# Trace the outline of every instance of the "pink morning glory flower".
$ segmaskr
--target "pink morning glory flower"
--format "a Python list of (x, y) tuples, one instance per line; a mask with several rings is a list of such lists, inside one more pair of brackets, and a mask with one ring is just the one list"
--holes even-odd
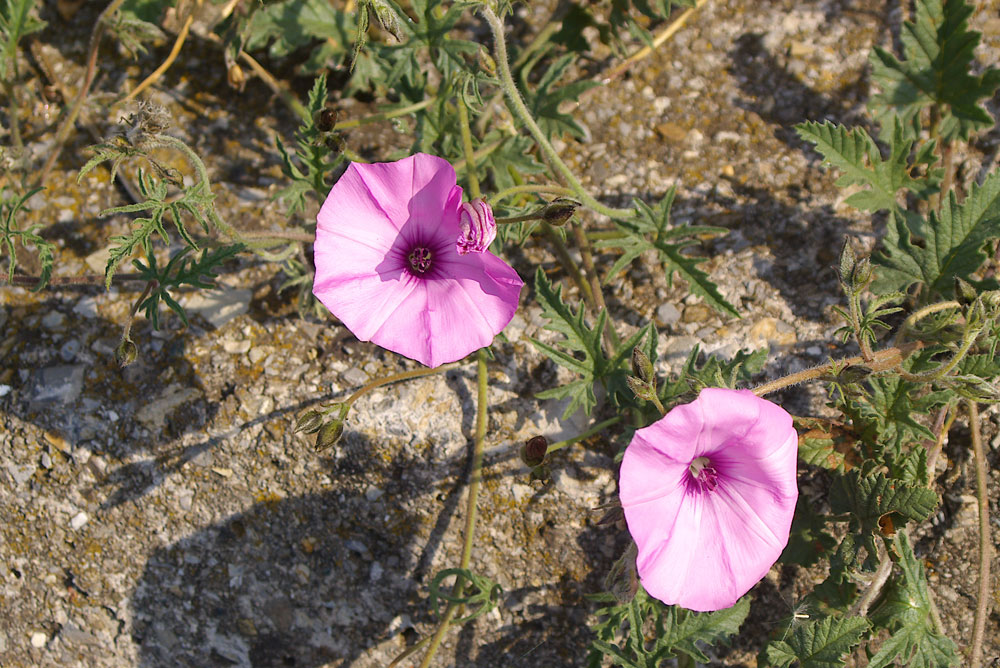
[(457, 247), (463, 234), (460, 220), (462, 189), (457, 184), (453, 167), (442, 158), (420, 153), (392, 163), (351, 164), (331, 190), (318, 215), (314, 257), (316, 268), (313, 293), (355, 336), (433, 367), (462, 358), (489, 344), (513, 317), (523, 282), (510, 266), (488, 251), (460, 254)]
[(768, 572), (787, 543), (797, 495), (796, 476), (797, 438), (790, 415), (778, 406), (745, 390), (707, 388), (691, 403), (675, 407), (658, 422), (637, 431), (625, 452), (620, 471), (620, 497), (629, 531), (637, 546), (637, 573), (647, 593), (662, 601), (698, 611), (711, 611), (730, 607)]

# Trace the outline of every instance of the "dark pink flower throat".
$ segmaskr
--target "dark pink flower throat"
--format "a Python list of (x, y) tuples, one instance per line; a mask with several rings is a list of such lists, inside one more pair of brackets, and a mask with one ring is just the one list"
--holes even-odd
[(410, 270), (416, 275), (423, 275), (431, 269), (432, 265), (432, 254), (429, 248), (422, 246), (417, 246), (412, 249), (408, 255), (408, 261)]
[(708, 457), (698, 457), (692, 461), (689, 467), (690, 474), (698, 489), (709, 492), (713, 491), (718, 486), (718, 473)]

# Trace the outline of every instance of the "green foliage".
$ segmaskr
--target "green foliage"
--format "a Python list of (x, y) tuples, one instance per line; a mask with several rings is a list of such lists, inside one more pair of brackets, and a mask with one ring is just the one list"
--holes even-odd
[(5, 81), (17, 70), (15, 62), (18, 43), (21, 38), (41, 30), (46, 26), (45, 22), (37, 18), (35, 6), (35, 0), (0, 0), (0, 80)]
[(574, 310), (562, 300), (562, 286), (554, 287), (539, 266), (535, 279), (535, 290), (544, 315), (550, 321), (544, 328), (562, 334), (564, 338), (552, 345), (532, 339), (532, 343), (544, 354), (552, 360), (581, 377), (565, 385), (540, 392), (536, 396), (543, 399), (571, 399), (563, 415), (564, 419), (581, 407), (588, 416), (596, 404), (595, 383), (600, 381), (609, 384), (614, 373), (620, 376), (617, 386), (622, 389), (626, 388), (627, 365), (634, 347), (647, 336), (656, 337), (650, 325), (637, 331), (610, 353), (606, 354), (602, 346), (602, 340), (607, 322), (607, 310), (602, 310), (597, 316), (594, 325), (590, 326), (586, 321), (583, 307)]
[(932, 153), (933, 143), (926, 144), (911, 163), (910, 156), (914, 140), (904, 137), (903, 126), (898, 119), (893, 119), (889, 158), (884, 161), (875, 142), (862, 127), (849, 128), (827, 121), (823, 123), (808, 122), (797, 125), (795, 129), (802, 139), (815, 145), (826, 163), (844, 172), (835, 184), (841, 187), (860, 185), (866, 188), (847, 198), (845, 202), (860, 209), (874, 212), (882, 210), (900, 211), (902, 207), (896, 202), (899, 191), (906, 190), (925, 197), (936, 190), (940, 177), (940, 171), (932, 171), (929, 178), (913, 177), (915, 167), (932, 165), (936, 160)]
[(327, 107), (328, 94), (325, 74), (316, 78), (309, 94), (307, 109), (308, 115), (299, 127), (295, 136), (298, 149), (294, 155), (289, 152), (279, 137), (275, 136), (276, 144), (282, 158), (282, 171), (290, 181), (289, 185), (277, 193), (276, 197), (284, 201), (290, 215), (304, 210), (309, 197), (322, 202), (329, 190), (327, 180), (330, 173), (344, 160), (340, 153), (332, 154), (326, 140), (337, 141), (338, 137), (333, 131), (323, 132), (316, 126), (316, 119)]
[(203, 249), (199, 258), (191, 257), (192, 248), (186, 247), (175, 253), (161, 270), (158, 266), (155, 254), (148, 254), (148, 265), (137, 259), (132, 262), (142, 278), (154, 286), (150, 291), (148, 297), (139, 305), (155, 330), (159, 328), (158, 314), (160, 300), (175, 312), (187, 326), (188, 321), (184, 310), (178, 302), (171, 296), (170, 292), (184, 286), (202, 289), (210, 289), (216, 287), (213, 280), (217, 270), (226, 262), (245, 249), (244, 244), (232, 244), (211, 250)]
[(301, 48), (315, 44), (303, 68), (307, 72), (315, 72), (325, 67), (332, 61), (347, 54), (354, 32), (355, 22), (351, 14), (336, 8), (335, 4), (321, 0), (286, 0), (282, 2), (250, 3), (256, 10), (247, 18), (245, 26), (234, 26), (234, 30), (242, 34), (245, 49), (251, 51), (267, 47), (270, 57), (284, 57)]
[(827, 532), (823, 518), (814, 511), (809, 501), (805, 495), (800, 495), (797, 500), (788, 542), (779, 559), (783, 563), (795, 563), (805, 567), (810, 566), (823, 556), (827, 554), (838, 542)]
[[(577, 138), (583, 138), (585, 133), (582, 127), (568, 114), (559, 112), (559, 107), (568, 102), (577, 102), (580, 94), (600, 84), (591, 80), (580, 80), (558, 87), (554, 86), (565, 74), (576, 59), (575, 54), (565, 54), (550, 64), (533, 89), (523, 78), (521, 84), (527, 106), (547, 137), (557, 137), (565, 133)], [(522, 75), (528, 70), (522, 70)]]
[(18, 260), (16, 244), (20, 244), (22, 248), (33, 245), (36, 250), (41, 269), (39, 280), (34, 289), (36, 293), (46, 286), (51, 276), (53, 265), (54, 245), (35, 233), (42, 225), (34, 225), (26, 229), (20, 229), (15, 221), (15, 217), (29, 199), (43, 189), (37, 188), (28, 191), (19, 197), (8, 197), (6, 188), (1, 188), (0, 193), (0, 241), (0, 249), (5, 249), (8, 257), (8, 265), (7, 278), (8, 282), (13, 280)]
[(987, 258), (983, 250), (986, 243), (1000, 238), (1000, 171), (994, 171), (988, 175), (982, 185), (972, 184), (967, 197), (960, 204), (954, 192), (949, 192), (939, 213), (931, 212), (929, 220), (911, 212), (905, 216), (898, 213), (892, 217), (883, 244), (883, 252), (874, 258), (879, 267), (873, 289), (880, 292), (894, 290), (905, 291), (915, 283), (920, 283), (927, 298), (950, 294), (956, 277), (970, 282)]
[[(625, 668), (656, 668), (664, 664), (666, 659), (683, 654), (698, 662), (710, 662), (709, 658), (701, 648), (700, 643), (715, 644), (738, 632), (750, 609), (750, 599), (746, 595), (730, 608), (708, 613), (698, 613), (676, 606), (667, 606), (652, 598), (640, 587), (630, 602), (601, 608), (594, 614), (605, 619), (594, 628), (597, 636), (592, 643), (587, 665), (598, 668), (607, 657), (613, 664)], [(606, 595), (602, 600), (613, 601), (613, 597)], [(623, 633), (621, 629), (626, 623), (629, 629)], [(647, 628), (652, 630), (651, 639), (647, 634)]]
[(967, 140), (972, 132), (993, 126), (993, 118), (980, 104), (980, 100), (989, 99), (1000, 85), (1000, 70), (990, 66), (980, 75), (971, 74), (975, 49), (982, 36), (977, 32), (968, 30), (967, 22), (974, 9), (963, 0), (918, 0), (915, 4), (915, 22), (905, 22), (900, 36), (903, 47), (903, 59), (899, 60), (891, 53), (876, 46), (871, 54), (872, 78), (883, 91), (872, 98), (870, 106), (876, 117), (883, 121), (889, 116), (897, 114), (906, 121), (911, 121), (923, 108), (935, 106), (941, 115), (938, 131), (944, 141)]
[(869, 668), (884, 668), (894, 663), (913, 668), (938, 668), (955, 665), (959, 659), (954, 642), (936, 631), (933, 620), (932, 604), (922, 563), (914, 555), (905, 532), (898, 532), (894, 544), (902, 579), (897, 578), (891, 581), (879, 605), (871, 612), (871, 620), (876, 626), (888, 629), (893, 634), (883, 644), (868, 664)]
[(816, 621), (808, 621), (798, 626), (783, 640), (769, 642), (764, 653), (765, 665), (781, 668), (797, 663), (800, 668), (838, 668), (847, 665), (843, 657), (854, 647), (861, 643), (863, 634), (870, 630), (870, 625), (866, 619), (859, 617), (843, 617), (829, 616)]
[[(503, 593), (502, 587), (485, 576), (478, 575), (467, 569), (453, 568), (448, 568), (437, 573), (430, 584), (430, 607), (440, 616), (444, 613), (440, 609), (440, 602), (451, 604), (462, 604), (474, 610), (466, 616), (452, 621), (453, 624), (461, 624), (475, 619), (496, 607)], [(447, 593), (440, 591), (444, 579), (455, 575), (456, 583), (461, 581), (464, 590), (462, 594)]]
[(830, 506), (835, 513), (850, 513), (850, 530), (860, 537), (870, 556), (877, 552), (873, 536), (881, 530), (879, 521), (891, 514), (892, 526), (899, 528), (907, 521), (919, 521), (927, 519), (936, 508), (939, 501), (938, 495), (924, 484), (914, 484), (886, 477), (883, 473), (871, 471), (869, 466), (862, 470), (856, 469), (837, 476), (833, 481), (830, 492)]
[(634, 200), (637, 216), (629, 221), (615, 221), (615, 225), (625, 234), (622, 238), (596, 241), (594, 245), (598, 248), (620, 248), (623, 252), (607, 273), (604, 282), (607, 283), (641, 254), (647, 251), (654, 251), (666, 274), (668, 284), (672, 284), (673, 276), (677, 274), (686, 281), (691, 292), (698, 295), (720, 312), (739, 317), (735, 308), (725, 300), (707, 274), (697, 267), (706, 259), (683, 254), (683, 249), (699, 242), (691, 238), (701, 234), (722, 234), (726, 232), (725, 228), (702, 226), (690, 226), (674, 227), (670, 226), (670, 209), (676, 192), (672, 187), (653, 209), (640, 200)]

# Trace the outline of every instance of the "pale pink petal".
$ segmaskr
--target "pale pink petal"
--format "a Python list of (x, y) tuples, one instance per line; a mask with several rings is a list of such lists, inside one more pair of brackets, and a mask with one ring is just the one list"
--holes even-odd
[[(662, 420), (636, 432), (624, 456), (621, 469), (620, 496), (630, 534), (638, 547), (637, 568), (642, 584), (650, 594), (666, 603), (701, 611), (730, 607), (765, 575), (786, 545), (797, 495), (796, 480), (797, 438), (789, 415), (779, 407), (748, 392), (711, 388), (703, 390), (695, 402), (673, 408)], [(713, 486), (700, 484), (691, 473), (690, 462), (705, 457), (718, 483)]]
[(460, 255), (485, 252), (496, 237), (497, 227), (492, 210), (488, 203), (478, 198), (471, 202), (462, 204), (460, 210), (460, 221), (461, 233), (457, 241), (456, 248)]

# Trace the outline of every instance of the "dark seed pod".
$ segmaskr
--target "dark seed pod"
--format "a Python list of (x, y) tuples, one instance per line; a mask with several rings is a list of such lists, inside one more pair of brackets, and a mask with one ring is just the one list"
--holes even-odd
[(296, 433), (302, 432), (307, 433), (313, 433), (319, 430), (322, 426), (323, 414), (315, 410), (310, 410), (298, 417), (294, 431)]
[(521, 457), (525, 464), (531, 467), (539, 466), (543, 461), (547, 452), (548, 446), (548, 442), (545, 437), (540, 435), (530, 438), (521, 449)]
[(336, 124), (339, 115), (337, 110), (329, 107), (326, 107), (315, 114), (314, 122), (317, 130), (324, 133), (332, 131)]
[(579, 204), (575, 201), (563, 198), (558, 198), (544, 208), (542, 214), (542, 218), (548, 223), (553, 226), (561, 226), (570, 220)]

